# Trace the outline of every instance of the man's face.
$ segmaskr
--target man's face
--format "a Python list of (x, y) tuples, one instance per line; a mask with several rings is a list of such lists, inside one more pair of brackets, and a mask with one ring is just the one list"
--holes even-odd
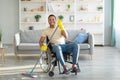
[(48, 19), (49, 25), (51, 26), (55, 26), (56, 20), (54, 16), (50, 16)]

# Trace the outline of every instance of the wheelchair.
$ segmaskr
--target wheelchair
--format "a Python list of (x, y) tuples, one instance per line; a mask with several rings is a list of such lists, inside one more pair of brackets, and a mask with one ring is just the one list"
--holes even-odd
[[(61, 66), (60, 63), (55, 54), (52, 50), (52, 47), (50, 43), (48, 46), (48, 47), (47, 51), (43, 54), (42, 55), (39, 62), (40, 62), (40, 66), (43, 71), (43, 72), (48, 73), (49, 76), (52, 77), (54, 76), (54, 70), (56, 66), (58, 66), (59, 72), (59, 74), (62, 74), (61, 70)], [(72, 61), (70, 61), (72, 57), (72, 55), (64, 55), (64, 58), (65, 62), (72, 64)], [(48, 37), (46, 41), (48, 44), (49, 40)], [(77, 62), (77, 66), (80, 70), (79, 65)], [(72, 72), (72, 73), (76, 73), (74, 74), (77, 75), (77, 71), (76, 72)]]

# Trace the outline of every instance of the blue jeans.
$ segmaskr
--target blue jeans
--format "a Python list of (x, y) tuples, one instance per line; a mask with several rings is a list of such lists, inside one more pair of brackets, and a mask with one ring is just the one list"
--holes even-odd
[(79, 53), (80, 49), (78, 44), (72, 43), (68, 44), (62, 44), (54, 45), (53, 48), (53, 52), (55, 52), (58, 60), (59, 60), (62, 66), (65, 66), (65, 63), (63, 54), (72, 54), (73, 56), (73, 60), (72, 60), (74, 65), (75, 64), (78, 62)]

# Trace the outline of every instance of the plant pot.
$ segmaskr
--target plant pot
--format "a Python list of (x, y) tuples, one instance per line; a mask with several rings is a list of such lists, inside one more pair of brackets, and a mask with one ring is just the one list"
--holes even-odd
[(102, 9), (97, 9), (98, 11), (102, 11)]
[(2, 41), (0, 41), (0, 47), (2, 47)]
[(36, 22), (39, 22), (39, 19), (36, 19)]
[(34, 27), (33, 26), (29, 26), (29, 30), (34, 30)]

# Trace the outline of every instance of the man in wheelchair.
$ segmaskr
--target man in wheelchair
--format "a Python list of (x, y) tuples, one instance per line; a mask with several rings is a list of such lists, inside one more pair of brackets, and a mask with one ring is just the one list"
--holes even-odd
[(67, 44), (65, 44), (65, 38), (69, 37), (68, 36), (66, 31), (60, 20), (59, 19), (56, 26), (56, 16), (52, 14), (48, 16), (48, 19), (49, 27), (43, 31), (42, 35), (39, 42), (41, 49), (41, 50), (45, 50), (43, 51), (47, 50), (47, 46), (43, 44), (43, 43), (47, 36), (50, 40), (50, 38), (55, 30), (57, 26), (59, 27), (54, 34), (50, 41), (51, 42), (53, 51), (57, 57), (57, 58), (60, 62), (63, 67), (64, 71), (61, 73), (65, 74), (69, 74), (70, 71), (67, 69), (67, 65), (65, 63), (64, 56), (62, 55), (67, 54), (72, 54), (73, 57), (72, 60), (73, 58), (72, 63), (73, 63), (71, 68), (72, 70), (72, 72), (80, 72), (80, 71), (79, 67), (77, 67), (79, 52), (80, 49), (79, 48), (78, 44), (73, 43)]

